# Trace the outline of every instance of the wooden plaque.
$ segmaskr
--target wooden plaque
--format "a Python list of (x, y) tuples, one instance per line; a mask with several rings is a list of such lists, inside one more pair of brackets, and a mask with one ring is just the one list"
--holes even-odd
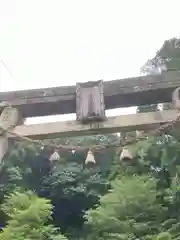
[(81, 83), (77, 83), (76, 86), (76, 111), (77, 121), (81, 121), (82, 123), (86, 123), (96, 121), (104, 121), (105, 119), (105, 110), (104, 99), (103, 84), (103, 80), (98, 80), (100, 81)]

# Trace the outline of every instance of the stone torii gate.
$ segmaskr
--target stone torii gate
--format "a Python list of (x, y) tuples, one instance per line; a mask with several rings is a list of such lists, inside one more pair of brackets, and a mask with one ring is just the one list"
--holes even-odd
[[(35, 139), (40, 139), (60, 137), (66, 137), (88, 135), (109, 133), (125, 131), (140, 130), (150, 130), (159, 126), (159, 125), (176, 119), (179, 114), (178, 109), (173, 109), (164, 111), (141, 113), (106, 118), (105, 110), (109, 109), (158, 103), (170, 102), (174, 101), (177, 108), (179, 104), (180, 71), (175, 72), (169, 72), (154, 76), (144, 76), (110, 81), (104, 82), (101, 80), (93, 82), (79, 83), (74, 86), (48, 88), (31, 90), (26, 90), (0, 93), (0, 147), (0, 159), (2, 159), (8, 148), (8, 139), (18, 135)], [(44, 116), (62, 114), (67, 114), (69, 113), (76, 113), (76, 121), (71, 121), (47, 123), (28, 125), (23, 125), (23, 119), (30, 117)], [(14, 135), (6, 132), (5, 130), (10, 130)]]

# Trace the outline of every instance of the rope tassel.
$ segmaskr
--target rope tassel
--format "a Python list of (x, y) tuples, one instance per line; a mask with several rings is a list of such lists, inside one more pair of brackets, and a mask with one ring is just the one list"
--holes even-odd
[(120, 155), (120, 160), (122, 161), (126, 161), (127, 160), (128, 161), (133, 159), (132, 153), (131, 152), (127, 147), (123, 147), (122, 151)]
[(49, 158), (49, 159), (51, 162), (58, 161), (60, 158), (60, 156), (58, 152), (56, 150)]
[(96, 163), (93, 152), (90, 150), (89, 150), (87, 154), (86, 161), (85, 159), (85, 164), (91, 163), (95, 164)]

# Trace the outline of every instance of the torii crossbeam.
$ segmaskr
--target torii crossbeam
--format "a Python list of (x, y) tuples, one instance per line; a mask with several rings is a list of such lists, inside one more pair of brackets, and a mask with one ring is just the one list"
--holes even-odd
[[(105, 110), (120, 107), (134, 106), (148, 104), (170, 102), (172, 101), (172, 93), (174, 92), (174, 98), (176, 102), (176, 107), (179, 106), (180, 71), (169, 72), (154, 76), (144, 76), (133, 78), (105, 82), (101, 81), (93, 82), (79, 83), (75, 86), (40, 89), (9, 92), (4, 92), (0, 93), (0, 107), (1, 111), (0, 122), (0, 128), (9, 129), (14, 133), (24, 137), (27, 136), (34, 139), (39, 139), (59, 137), (66, 137), (87, 135), (111, 133), (116, 132), (138, 130), (147, 130), (155, 128), (162, 124), (176, 119), (179, 114), (178, 109), (155, 112), (133, 114), (106, 118), (105, 114)], [(46, 123), (28, 125), (24, 125), (22, 119), (28, 117), (45, 116), (59, 114), (76, 113), (77, 117), (77, 121), (73, 121)], [(8, 138), (12, 138), (13, 136), (2, 131), (0, 139), (0, 160), (4, 155), (8, 146)], [(7, 108), (7, 103), (12, 107)], [(3, 101), (6, 104), (3, 106)]]
[[(104, 100), (106, 110), (111, 109), (123, 107), (136, 106), (157, 103), (172, 102), (172, 93), (175, 88), (180, 87), (180, 71), (172, 71), (160, 75), (150, 76), (144, 76), (103, 82)], [(65, 86), (61, 87), (45, 88), (41, 89), (27, 90), (8, 92), (0, 92), (0, 102), (5, 101), (9, 102), (13, 106), (18, 108), (24, 118), (31, 117), (52, 115), (61, 114), (76, 113), (76, 86)]]

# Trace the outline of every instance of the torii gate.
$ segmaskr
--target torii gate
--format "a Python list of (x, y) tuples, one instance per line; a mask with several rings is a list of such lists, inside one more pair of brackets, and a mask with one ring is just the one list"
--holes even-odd
[[(109, 133), (125, 131), (140, 130), (147, 130), (155, 128), (159, 125), (176, 119), (179, 113), (177, 109), (154, 112), (142, 113), (119, 116), (106, 118), (105, 113), (106, 109), (143, 105), (157, 103), (172, 102), (172, 94), (175, 89), (174, 96), (177, 106), (179, 102), (180, 72), (177, 71), (173, 72), (167, 72), (160, 75), (148, 76), (144, 76), (103, 82), (102, 80), (94, 82), (78, 83), (74, 86), (48, 88), (31, 90), (26, 90), (0, 93), (0, 127), (6, 129), (11, 126), (11, 132), (24, 137), (26, 136), (35, 139), (41, 139), (59, 137), (66, 137)], [(23, 125), (23, 119), (29, 117), (46, 116), (60, 114), (67, 114), (70, 113), (76, 113), (77, 118), (76, 121), (71, 121), (47, 123), (28, 125)], [(8, 147), (8, 138), (13, 138), (13, 136), (2, 132), (0, 139), (0, 158), (2, 158), (6, 152)], [(11, 108), (6, 107), (9, 104)]]

